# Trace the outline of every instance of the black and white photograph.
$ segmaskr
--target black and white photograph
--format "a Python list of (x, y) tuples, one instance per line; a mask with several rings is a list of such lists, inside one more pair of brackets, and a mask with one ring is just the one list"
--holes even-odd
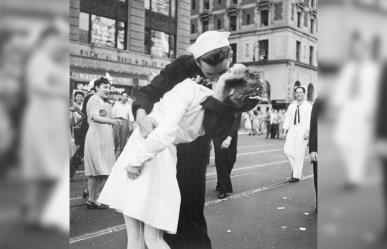
[(0, 131), (0, 248), (59, 249), (350, 249), (383, 249), (387, 244), (387, 117), (385, 112), (387, 95), (387, 2), (380, 0), (31, 0), (3, 0), (0, 4)]

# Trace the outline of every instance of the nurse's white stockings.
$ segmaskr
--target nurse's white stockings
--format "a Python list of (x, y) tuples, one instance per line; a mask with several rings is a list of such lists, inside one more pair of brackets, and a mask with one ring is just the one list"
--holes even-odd
[(133, 218), (124, 215), (125, 222), (127, 230), (127, 236), (128, 240), (127, 249), (170, 249), (170, 248), (163, 238), (163, 231), (162, 231)]

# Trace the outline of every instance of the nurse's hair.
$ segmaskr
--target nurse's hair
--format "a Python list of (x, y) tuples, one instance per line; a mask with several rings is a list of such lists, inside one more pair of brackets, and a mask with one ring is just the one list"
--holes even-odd
[(251, 96), (262, 96), (265, 90), (265, 83), (261, 79), (261, 72), (254, 70), (246, 69), (242, 77), (235, 75), (235, 78), (228, 78), (225, 82), (225, 89), (224, 87), (225, 95), (227, 96), (224, 102), (236, 108), (240, 108), (245, 105)]

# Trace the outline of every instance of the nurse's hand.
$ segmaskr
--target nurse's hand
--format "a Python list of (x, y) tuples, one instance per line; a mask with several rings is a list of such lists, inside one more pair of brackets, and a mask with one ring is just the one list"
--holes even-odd
[(158, 125), (159, 124), (155, 120), (148, 116), (144, 110), (142, 109), (138, 109), (136, 118), (136, 122), (140, 129), (140, 131), (143, 137), (146, 138)]
[(140, 175), (143, 167), (141, 166), (132, 166), (130, 165), (125, 168), (127, 175), (128, 178), (132, 180), (133, 180), (137, 179)]
[(303, 137), (305, 141), (306, 140), (309, 140), (309, 132), (308, 132), (306, 133), (305, 133)]
[(317, 152), (311, 152), (310, 154), (310, 158), (312, 162), (317, 162)]
[(232, 138), (229, 136), (222, 142), (221, 147), (221, 149), (228, 149), (231, 144), (231, 142)]

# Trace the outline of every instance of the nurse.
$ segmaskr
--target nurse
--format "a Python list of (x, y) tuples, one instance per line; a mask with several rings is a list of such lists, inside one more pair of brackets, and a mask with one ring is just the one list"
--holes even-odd
[(147, 138), (143, 137), (139, 129), (135, 130), (114, 166), (112, 171), (99, 198), (99, 202), (106, 204), (124, 215), (127, 231), (128, 249), (139, 248), (145, 243), (148, 249), (166, 249), (170, 248), (163, 239), (164, 232), (171, 234), (176, 234), (179, 220), (181, 197), (176, 175), (177, 171), (176, 166), (178, 159), (176, 145), (191, 142), (204, 135), (205, 130), (203, 122), (205, 115), (205, 109), (201, 104), (211, 96), (220, 101), (227, 104), (231, 113), (242, 105), (262, 85), (253, 72), (248, 71), (242, 64), (236, 64), (226, 73), (221, 76), (218, 82), (213, 84), (213, 90), (191, 79), (187, 79), (178, 84), (161, 99), (154, 107), (149, 117), (155, 120), (159, 123), (158, 127), (149, 134)]
[(304, 87), (299, 86), (295, 88), (295, 95), (296, 101), (289, 106), (285, 116), (285, 120), (283, 125), (285, 140), (284, 151), (289, 161), (292, 171), (292, 176), (289, 182), (298, 182), (302, 176), (302, 172), (305, 153), (309, 137), (310, 123), (312, 105), (308, 102), (304, 100), (305, 91)]

